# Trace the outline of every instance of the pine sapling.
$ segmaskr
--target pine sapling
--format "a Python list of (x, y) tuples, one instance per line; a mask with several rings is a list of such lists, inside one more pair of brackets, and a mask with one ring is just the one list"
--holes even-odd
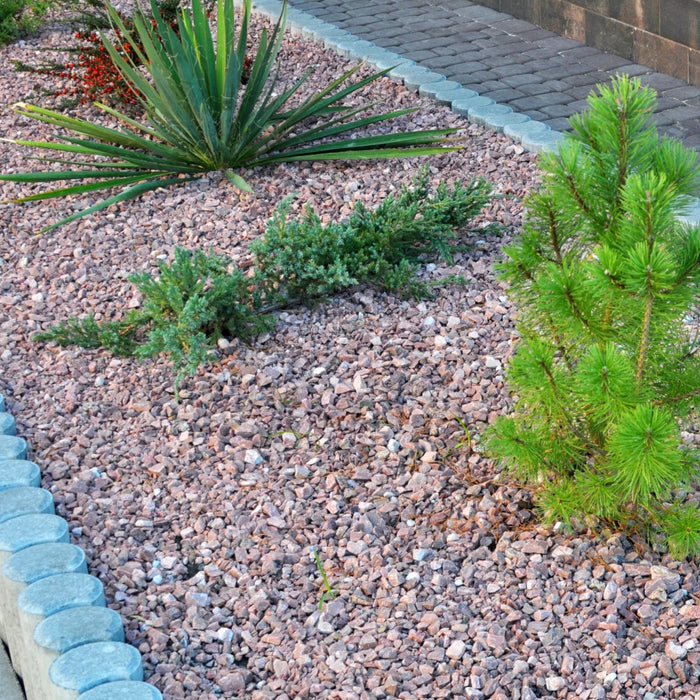
[(697, 155), (674, 140), (659, 137), (651, 119), (656, 95), (637, 81), (622, 75), (590, 97), (588, 111), (571, 119), (573, 133), (555, 153), (542, 157), (543, 186), (527, 201), (527, 220), (519, 241), (505, 250), (506, 258), (500, 269), (518, 309), (519, 343), (508, 369), (508, 382), (516, 397), (513, 414), (498, 420), (486, 437), (489, 453), (520, 478), (537, 486), (539, 505), (547, 522), (609, 524), (642, 532), (653, 541), (663, 533), (668, 550), (677, 557), (700, 554), (700, 514), (692, 502), (691, 487), (700, 467), (697, 451), (690, 450), (681, 440), (681, 425), (693, 416), (700, 389), (700, 361), (692, 330), (698, 326), (697, 298), (700, 281), (700, 230), (678, 222), (695, 190), (699, 173)]

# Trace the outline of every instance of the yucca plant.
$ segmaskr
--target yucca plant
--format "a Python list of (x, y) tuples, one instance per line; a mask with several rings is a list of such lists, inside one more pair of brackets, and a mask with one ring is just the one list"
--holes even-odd
[(508, 369), (508, 383), (517, 396), (512, 415), (499, 419), (488, 433), (488, 451), (506, 467), (535, 487), (538, 502), (547, 522), (606, 524), (642, 532), (654, 540), (663, 532), (669, 552), (680, 557), (700, 554), (700, 510), (684, 500), (691, 495), (700, 465), (700, 455), (682, 443), (680, 425), (697, 423), (697, 402), (700, 391), (700, 356), (697, 338), (697, 304), (700, 285), (700, 229), (677, 221), (698, 189), (698, 155), (672, 139), (660, 139), (651, 119), (655, 105), (654, 92), (624, 75), (589, 98), (590, 110), (572, 119), (573, 132), (556, 153), (542, 157), (543, 187), (527, 200), (527, 221), (519, 241), (505, 249), (506, 261), (499, 267), (519, 308), (518, 328), (521, 339)]
[(247, 84), (242, 86), (248, 42), (251, 0), (244, 0), (240, 25), (236, 34), (233, 0), (218, 0), (215, 40), (200, 0), (193, 0), (191, 13), (181, 11), (176, 32), (164, 21), (152, 1), (153, 23), (137, 12), (131, 32), (109, 2), (106, 7), (116, 32), (134, 48), (135, 60), (129, 63), (104, 34), (102, 40), (126, 81), (133, 85), (146, 114), (145, 124), (101, 103), (96, 106), (122, 122), (126, 128), (111, 128), (24, 103), (14, 107), (21, 114), (67, 130), (70, 135), (59, 135), (56, 142), (17, 140), (18, 144), (74, 154), (73, 159), (51, 158), (47, 161), (70, 166), (58, 171), (4, 174), (0, 179), (31, 183), (77, 180), (81, 183), (25, 197), (16, 201), (28, 201), (120, 187), (119, 192), (46, 228), (48, 229), (157, 188), (192, 180), (207, 172), (222, 170), (236, 187), (251, 190), (236, 170), (285, 161), (382, 158), (427, 155), (455, 148), (444, 143), (454, 129), (429, 130), (362, 137), (347, 136), (368, 126), (414, 111), (405, 109), (359, 118), (358, 114), (375, 105), (344, 106), (343, 100), (385, 74), (386, 70), (349, 82), (360, 66), (350, 69), (321, 90), (290, 106), (290, 102), (303, 86), (312, 71), (278, 94), (277, 72), (273, 73), (286, 19), (286, 2), (272, 32), (263, 31), (253, 59)]

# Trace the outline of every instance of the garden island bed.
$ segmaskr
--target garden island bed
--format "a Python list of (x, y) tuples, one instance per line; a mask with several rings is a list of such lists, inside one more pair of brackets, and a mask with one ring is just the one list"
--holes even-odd
[[(473, 125), (387, 79), (367, 89), (383, 110), (418, 105), (421, 110), (396, 121), (395, 129), (463, 126), (464, 150), (431, 158), (383, 162), (286, 165), (243, 173), (256, 192), (241, 196), (219, 173), (172, 190), (162, 190), (38, 236), (37, 231), (88, 200), (0, 207), (0, 387), (62, 516), (69, 521), (74, 542), (86, 551), (90, 571), (103, 581), (109, 606), (122, 614), (128, 640), (141, 651), (147, 675), (167, 698), (427, 698), (646, 697), (695, 698), (700, 664), (697, 566), (659, 557), (617, 532), (602, 540), (553, 532), (535, 524), (528, 491), (503, 481), (469, 441), (459, 421), (475, 436), (509, 406), (502, 375), (514, 338), (510, 304), (491, 270), (503, 244), (521, 224), (521, 200), (536, 183), (535, 157), (506, 138)], [(140, 304), (126, 276), (143, 269), (152, 271), (178, 247), (213, 249), (244, 265), (251, 259), (248, 248), (282, 200), (293, 192), (292, 215), (309, 203), (326, 221), (347, 217), (357, 200), (374, 207), (428, 164), (432, 183), (485, 176), (505, 198), (494, 200), (476, 224), (501, 223), (502, 234), (465, 235), (469, 248), (449, 267), (440, 262), (425, 268), (426, 280), (458, 272), (470, 284), (439, 289), (434, 299), (417, 302), (364, 287), (315, 305), (281, 312), (277, 329), (251, 343), (220, 343), (220, 361), (202, 368), (174, 400), (172, 370), (166, 359), (140, 363), (98, 351), (36, 343), (32, 334), (70, 316), (92, 313), (106, 320)], [(58, 30), (2, 50), (2, 132), (7, 138), (48, 138), (50, 129), (10, 111), (13, 101), (35, 102), (31, 84), (47, 79), (13, 72), (11, 60), (36, 61), (38, 47), (70, 41), (70, 31)], [(283, 80), (318, 65), (309, 87), (324, 85), (350, 65), (338, 56), (298, 38), (288, 36), (280, 55)], [(0, 142), (2, 172), (25, 169), (28, 151)], [(2, 182), (1, 200), (27, 193), (27, 187)], [(314, 549), (337, 597), (326, 596)]]

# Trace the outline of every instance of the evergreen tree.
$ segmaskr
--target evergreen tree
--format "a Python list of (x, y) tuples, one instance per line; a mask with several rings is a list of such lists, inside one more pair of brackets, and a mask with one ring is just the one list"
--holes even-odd
[(678, 223), (698, 183), (697, 154), (671, 139), (659, 137), (651, 118), (655, 105), (655, 93), (623, 75), (588, 98), (589, 110), (570, 119), (573, 131), (556, 152), (541, 157), (542, 187), (528, 198), (526, 224), (518, 241), (505, 250), (506, 260), (499, 267), (517, 307), (520, 340), (508, 370), (507, 380), (516, 397), (513, 414), (497, 421), (487, 435), (487, 451), (521, 479), (536, 486), (537, 501), (547, 523), (604, 522), (644, 532), (650, 539), (663, 532), (669, 552), (678, 557), (700, 554), (700, 511), (683, 501), (700, 465), (697, 452), (682, 445), (681, 423), (695, 415), (700, 386), (700, 362), (692, 328), (698, 329), (697, 304), (700, 279), (700, 229)]

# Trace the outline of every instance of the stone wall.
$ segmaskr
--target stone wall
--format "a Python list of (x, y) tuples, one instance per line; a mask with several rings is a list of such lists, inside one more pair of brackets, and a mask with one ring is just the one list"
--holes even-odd
[(602, 50), (619, 55), (633, 62), (649, 66), (661, 72), (675, 76), (695, 85), (700, 85), (700, 0), (474, 0), (479, 4), (501, 11)]

